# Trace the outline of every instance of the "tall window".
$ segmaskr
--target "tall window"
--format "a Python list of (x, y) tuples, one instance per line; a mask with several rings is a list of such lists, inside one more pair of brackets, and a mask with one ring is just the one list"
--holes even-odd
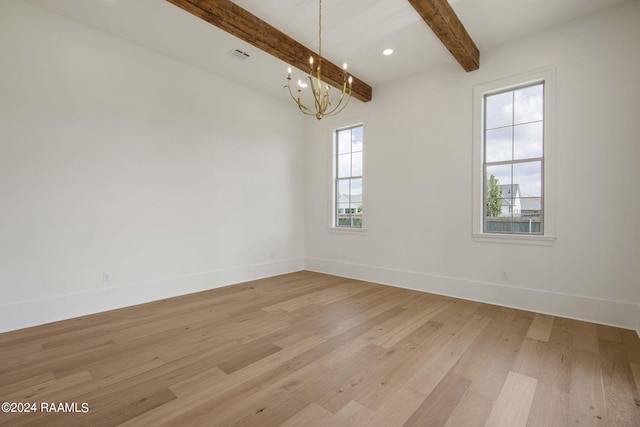
[(362, 228), (363, 210), (363, 125), (357, 125), (336, 130), (334, 140), (334, 226), (348, 228)]
[(544, 128), (544, 82), (484, 96), (484, 208), (484, 233), (519, 233), (542, 234), (544, 222), (543, 196)]
[(551, 166), (551, 129), (553, 101), (554, 69), (546, 69), (481, 85), (474, 87), (474, 160), (474, 189), (474, 237), (481, 239), (509, 239), (514, 241), (543, 243), (553, 241), (554, 224), (551, 212), (553, 208)]

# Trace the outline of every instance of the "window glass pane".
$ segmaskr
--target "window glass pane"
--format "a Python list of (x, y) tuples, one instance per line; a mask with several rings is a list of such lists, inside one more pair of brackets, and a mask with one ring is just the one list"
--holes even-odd
[(342, 130), (337, 132), (338, 136), (338, 154), (349, 153), (351, 150), (351, 129)]
[(488, 233), (512, 233), (512, 220), (510, 216), (503, 216), (499, 217), (484, 217), (484, 231)]
[(538, 220), (541, 219), (542, 213), (542, 198), (538, 197), (521, 197), (521, 213), (522, 217), (534, 217)]
[(350, 188), (351, 202), (353, 207), (357, 207), (358, 205), (362, 203), (362, 179), (350, 179)]
[(543, 84), (535, 85), (520, 89), (514, 91), (514, 124), (518, 124), (543, 120)]
[(336, 218), (336, 225), (339, 226), (350, 226), (350, 216), (348, 213), (349, 205), (347, 204), (339, 204), (338, 207), (338, 212)]
[(352, 151), (355, 152), (360, 152), (362, 151), (363, 141), (363, 128), (364, 127), (361, 126), (354, 128), (351, 130), (352, 134)]
[(487, 181), (492, 174), (497, 181), (497, 185), (502, 186), (511, 184), (511, 177), (512, 167), (509, 163), (505, 165), (495, 165), (486, 167), (486, 173)]
[(486, 171), (484, 203), (485, 207), (485, 216), (490, 217), (495, 217), (508, 215), (512, 188), (511, 185), (511, 165), (498, 165), (496, 166), (490, 166), (486, 167)]
[(354, 176), (362, 176), (362, 152), (352, 153), (352, 162), (351, 175)]
[(350, 182), (349, 178), (344, 180), (338, 180), (337, 197), (337, 204), (341, 204), (346, 203), (347, 205), (350, 201)]
[(351, 211), (350, 209), (351, 216), (351, 226), (354, 227), (361, 228), (362, 226), (363, 201), (362, 200), (362, 179), (351, 179)]
[(514, 159), (539, 158), (543, 156), (543, 122), (536, 122), (514, 126), (513, 130), (514, 134)]
[(513, 164), (513, 184), (519, 186), (520, 195), (524, 197), (542, 197), (542, 162), (538, 161), (534, 162), (519, 163)]
[(494, 95), (490, 95), (486, 97), (486, 109), (485, 113), (486, 121), (486, 129), (490, 129), (499, 127), (512, 125), (513, 115), (513, 92), (507, 92)]
[(512, 127), (508, 127), (504, 128), (500, 128), (486, 131), (486, 149), (485, 154), (486, 158), (485, 162), (491, 162), (512, 160)]
[(343, 154), (338, 156), (337, 174), (339, 178), (351, 176), (351, 154)]

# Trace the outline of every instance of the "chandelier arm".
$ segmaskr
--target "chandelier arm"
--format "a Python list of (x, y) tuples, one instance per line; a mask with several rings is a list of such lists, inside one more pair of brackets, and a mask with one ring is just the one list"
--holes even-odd
[(330, 99), (329, 93), (330, 89), (328, 85), (325, 88), (325, 92), (323, 98), (322, 97), (323, 105), (322, 112), (324, 114), (331, 104)]
[(341, 108), (337, 109), (340, 105), (340, 103), (335, 107), (337, 108), (333, 110), (329, 113), (328, 113), (324, 115), (331, 116), (336, 115), (343, 111), (347, 106), (351, 97), (349, 96), (344, 104), (343, 104)]
[(301, 112), (302, 112), (307, 115), (315, 115), (315, 113), (310, 109), (303, 104), (301, 102), (300, 97), (296, 98), (293, 93), (291, 89), (290, 84), (291, 79), (289, 77), (288, 79), (287, 86), (290, 96), (293, 100), (298, 106)]
[(324, 115), (324, 110), (322, 106), (321, 100), (316, 99), (315, 106), (316, 104), (316, 110), (318, 114)]
[(311, 111), (313, 110), (308, 109), (308, 108), (301, 104), (298, 104), (299, 109), (302, 113), (306, 115), (314, 116), (317, 114)]
[(309, 81), (312, 94), (313, 94), (316, 101), (317, 103), (316, 88), (313, 81), (312, 74), (311, 74), (306, 77), (306, 79)]
[(343, 85), (343, 87), (339, 98), (337, 104), (325, 115), (331, 115), (339, 108), (343, 101), (346, 91), (346, 81)]
[(293, 95), (290, 85), (291, 79), (290, 77), (286, 80), (288, 80), (286, 87), (288, 88), (288, 93), (289, 91), (290, 96), (293, 100), (294, 102), (298, 103), (299, 101), (299, 99), (295, 99), (297, 98)]
[(315, 112), (307, 107), (303, 104), (301, 102), (297, 102), (298, 107), (300, 111), (306, 115), (310, 115), (315, 116)]
[[(329, 112), (325, 114), (325, 115), (329, 116), (338, 114), (345, 109), (349, 102), (351, 98), (351, 89), (349, 89), (348, 92), (343, 92), (337, 105)], [(345, 103), (340, 108), (340, 104), (342, 104), (345, 93), (347, 95)]]
[[(311, 89), (313, 95), (316, 108), (316, 111), (322, 114), (323, 112), (322, 106), (322, 102), (320, 90), (321, 86), (315, 86), (313, 82), (313, 78), (310, 74), (307, 78), (309, 80)], [(317, 83), (320, 85), (320, 82)]]

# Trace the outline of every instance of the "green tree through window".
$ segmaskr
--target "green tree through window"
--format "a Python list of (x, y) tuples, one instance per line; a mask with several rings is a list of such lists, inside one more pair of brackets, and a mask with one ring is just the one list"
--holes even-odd
[(497, 185), (498, 181), (493, 174), (486, 182), (486, 213), (485, 213), (487, 217), (495, 217), (500, 215), (502, 208), (502, 189)]

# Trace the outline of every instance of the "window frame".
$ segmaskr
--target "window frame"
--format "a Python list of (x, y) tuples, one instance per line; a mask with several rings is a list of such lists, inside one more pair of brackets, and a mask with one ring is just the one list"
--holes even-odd
[[(555, 240), (555, 222), (554, 171), (553, 167), (555, 146), (554, 139), (555, 97), (555, 67), (547, 67), (546, 68), (476, 85), (473, 89), (473, 179), (472, 237), (475, 241), (484, 242), (544, 245), (553, 245)], [(502, 233), (488, 233), (484, 231), (485, 151), (485, 96), (497, 94), (533, 85), (538, 83), (543, 83), (543, 112), (543, 138), (544, 142), (542, 160), (542, 196), (543, 226), (542, 234)]]
[[(354, 120), (346, 124), (331, 128), (331, 135), (331, 183), (330, 224), (329, 228), (331, 232), (360, 233), (368, 232), (365, 227), (366, 215), (366, 210), (365, 206), (366, 202), (365, 191), (366, 186), (365, 173), (365, 151), (364, 147), (366, 138), (365, 133), (365, 125), (364, 120)], [(338, 202), (337, 198), (338, 190), (338, 182), (346, 177), (338, 178), (338, 135), (340, 131), (357, 128), (362, 128), (362, 175), (355, 176), (351, 174), (347, 179), (362, 179), (362, 211), (361, 227), (345, 226), (339, 226), (337, 216)]]

